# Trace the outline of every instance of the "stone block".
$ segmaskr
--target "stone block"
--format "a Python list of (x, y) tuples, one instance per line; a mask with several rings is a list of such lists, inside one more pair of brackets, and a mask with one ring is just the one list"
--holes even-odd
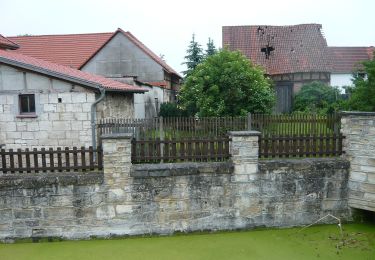
[(350, 176), (350, 180), (363, 182), (366, 181), (367, 181), (367, 173), (361, 172), (357, 172), (351, 171)]
[(74, 92), (72, 95), (72, 103), (86, 103), (87, 101), (86, 97), (86, 93), (84, 93)]
[(17, 209), (13, 210), (13, 211), (15, 219), (23, 219), (32, 218), (33, 216), (34, 211), (31, 209)]
[(133, 212), (133, 206), (131, 205), (117, 205), (116, 208), (116, 213), (120, 215), (125, 214), (129, 214)]
[(102, 206), (97, 208), (96, 213), (96, 217), (99, 219), (110, 219), (114, 218), (116, 214), (115, 215), (115, 210), (114, 206), (110, 205), (105, 205), (107, 206)]
[(48, 103), (49, 104), (44, 104), (43, 107), (43, 111), (46, 112), (57, 112), (57, 106), (56, 104), (52, 104)]
[(72, 93), (58, 93), (57, 96), (59, 98), (61, 98), (62, 103), (66, 104), (67, 103), (72, 103), (72, 95), (75, 95)]

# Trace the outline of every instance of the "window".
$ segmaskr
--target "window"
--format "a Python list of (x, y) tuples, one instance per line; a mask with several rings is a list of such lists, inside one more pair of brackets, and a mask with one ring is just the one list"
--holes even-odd
[(35, 114), (35, 95), (33, 94), (23, 94), (19, 95), (19, 110), (21, 115), (31, 115)]

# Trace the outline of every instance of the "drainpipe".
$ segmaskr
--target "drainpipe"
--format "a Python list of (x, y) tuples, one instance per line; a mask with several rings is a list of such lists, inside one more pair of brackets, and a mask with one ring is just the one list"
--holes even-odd
[[(100, 89), (100, 97), (97, 99), (95, 101), (91, 106), (91, 118), (92, 142), (92, 146), (93, 146), (95, 150), (97, 145), (96, 142), (96, 106), (99, 102), (103, 100), (105, 96), (105, 89), (101, 88)], [(94, 161), (95, 159), (95, 152), (94, 154)]]

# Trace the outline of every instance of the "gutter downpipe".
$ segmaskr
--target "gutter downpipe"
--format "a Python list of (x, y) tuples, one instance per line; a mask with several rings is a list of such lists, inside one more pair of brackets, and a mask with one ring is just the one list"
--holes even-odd
[[(91, 106), (91, 121), (92, 139), (92, 145), (95, 150), (97, 148), (96, 137), (96, 106), (99, 102), (103, 100), (105, 96), (105, 90), (104, 88), (100, 88), (100, 94), (99, 98), (94, 101)], [(94, 152), (94, 162), (96, 159), (96, 155)]]

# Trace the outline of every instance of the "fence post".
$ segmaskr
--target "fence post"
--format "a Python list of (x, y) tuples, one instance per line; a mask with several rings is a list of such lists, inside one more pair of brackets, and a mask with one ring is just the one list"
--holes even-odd
[(259, 147), (258, 140), (261, 133), (257, 131), (232, 131), (228, 133), (231, 139), (230, 146), (230, 152), (232, 161), (234, 165), (234, 175), (231, 181), (238, 182), (247, 182), (253, 180), (257, 178), (258, 168)]
[(251, 124), (251, 114), (249, 111), (247, 118), (247, 130), (250, 131), (251, 131), (251, 127), (252, 129)]
[[(161, 117), (163, 116), (159, 117), (159, 135), (161, 143), (160, 146), (160, 152), (163, 157), (164, 151), (164, 143), (163, 143), (165, 136), (163, 122), (163, 117)], [(163, 164), (163, 159), (161, 161)]]

